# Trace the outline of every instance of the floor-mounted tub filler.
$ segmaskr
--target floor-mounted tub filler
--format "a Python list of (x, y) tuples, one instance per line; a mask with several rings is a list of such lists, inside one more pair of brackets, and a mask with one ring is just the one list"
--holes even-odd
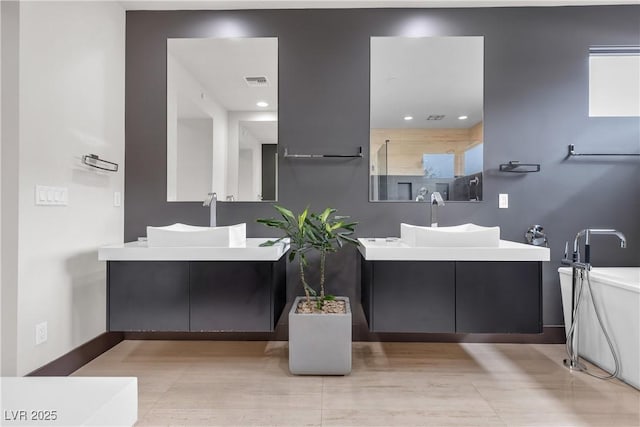
[[(623, 234), (615, 230), (605, 229), (584, 229), (576, 235), (571, 260), (566, 254), (562, 264), (571, 266), (559, 268), (567, 339), (567, 351), (570, 357), (563, 362), (570, 370), (586, 371), (586, 366), (579, 361), (580, 356), (611, 373), (606, 378), (617, 377), (637, 388), (640, 388), (640, 267), (617, 268), (592, 268), (590, 261), (590, 240), (593, 234), (608, 234), (617, 236), (620, 240), (622, 248), (626, 247), (626, 240)], [(579, 241), (584, 236), (584, 261), (580, 258)]]

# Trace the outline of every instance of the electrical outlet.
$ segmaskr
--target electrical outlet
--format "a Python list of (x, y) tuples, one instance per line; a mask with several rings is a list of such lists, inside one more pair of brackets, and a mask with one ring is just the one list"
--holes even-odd
[(509, 206), (509, 199), (508, 194), (504, 193), (500, 193), (499, 196), (499, 208), (503, 209), (507, 209)]
[(47, 322), (46, 321), (40, 323), (35, 326), (35, 344), (38, 345), (47, 341)]

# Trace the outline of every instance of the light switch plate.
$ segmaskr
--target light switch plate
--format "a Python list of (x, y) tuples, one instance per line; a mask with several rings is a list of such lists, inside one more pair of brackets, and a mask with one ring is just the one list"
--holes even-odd
[(499, 208), (503, 209), (507, 209), (509, 206), (509, 198), (507, 193), (500, 193), (499, 196)]
[(68, 206), (68, 188), (64, 187), (53, 187), (49, 186), (35, 185), (35, 205), (62, 206)]
[(113, 206), (116, 207), (120, 207), (121, 205), (121, 192), (117, 191), (113, 193)]

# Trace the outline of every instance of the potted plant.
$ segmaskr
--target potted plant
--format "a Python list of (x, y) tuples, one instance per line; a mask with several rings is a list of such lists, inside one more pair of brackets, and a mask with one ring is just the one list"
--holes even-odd
[[(289, 262), (298, 259), (300, 271), (300, 281), (306, 296), (296, 298), (289, 314), (289, 363), (290, 371), (295, 374), (326, 375), (344, 375), (351, 372), (352, 317), (348, 297), (335, 297), (325, 292), (325, 272), (327, 254), (335, 252), (345, 244), (359, 245), (358, 241), (350, 237), (355, 232), (356, 222), (347, 222), (348, 217), (335, 215), (336, 209), (328, 208), (321, 213), (310, 213), (308, 208), (298, 215), (285, 208), (275, 205), (275, 209), (280, 213), (282, 219), (259, 219), (258, 222), (283, 231), (285, 235), (277, 239), (264, 242), (263, 246), (271, 246), (286, 238), (290, 240)], [(305, 270), (310, 264), (307, 256), (308, 252), (319, 252), (319, 293), (307, 280)]]

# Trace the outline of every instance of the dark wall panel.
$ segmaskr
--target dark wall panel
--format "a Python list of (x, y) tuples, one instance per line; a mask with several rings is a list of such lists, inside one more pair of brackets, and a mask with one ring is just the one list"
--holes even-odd
[(262, 192), (261, 190), (262, 200), (268, 200), (266, 201), (276, 200), (276, 173), (277, 169), (276, 164), (277, 144), (262, 144), (262, 151), (261, 155), (262, 161), (262, 176), (261, 180), (262, 184)]
[[(588, 118), (588, 49), (589, 45), (640, 43), (640, 6), (597, 7), (449, 9), (306, 10), (127, 12), (126, 95), (125, 241), (144, 235), (146, 225), (164, 225), (176, 222), (207, 225), (208, 213), (199, 203), (166, 203), (166, 37), (275, 36), (279, 38), (279, 203), (299, 210), (308, 204), (317, 210), (329, 205), (360, 221), (358, 236), (399, 236), (399, 222), (427, 224), (429, 206), (410, 203), (370, 203), (368, 193), (369, 69), (369, 37), (374, 36), (412, 36), (481, 35), (485, 37), (485, 174), (482, 203), (449, 203), (439, 211), (442, 226), (470, 222), (485, 225), (500, 225), (504, 239), (522, 241), (524, 232), (531, 224), (542, 224), (550, 237), (552, 261), (544, 266), (544, 324), (551, 325), (562, 323), (559, 283), (556, 271), (566, 240), (572, 240), (577, 230), (591, 226), (619, 228), (629, 236), (629, 249), (620, 250), (613, 238), (594, 238), (593, 260), (596, 265), (638, 265), (640, 248), (640, 168), (637, 158), (565, 159), (568, 144), (574, 143), (579, 151), (639, 151), (640, 134), (639, 118)], [(328, 262), (329, 290), (359, 300), (359, 268), (354, 248), (349, 248)], [(273, 215), (270, 203), (218, 203), (218, 224), (247, 223), (249, 236), (269, 236), (271, 232), (255, 223), (256, 218)], [(355, 153), (359, 145), (365, 149), (365, 159), (309, 161), (282, 159), (282, 151)], [(540, 174), (498, 174), (498, 165), (511, 159), (542, 164)], [(290, 266), (288, 296), (300, 293), (294, 266)], [(498, 193), (510, 193), (510, 209), (497, 209)]]

